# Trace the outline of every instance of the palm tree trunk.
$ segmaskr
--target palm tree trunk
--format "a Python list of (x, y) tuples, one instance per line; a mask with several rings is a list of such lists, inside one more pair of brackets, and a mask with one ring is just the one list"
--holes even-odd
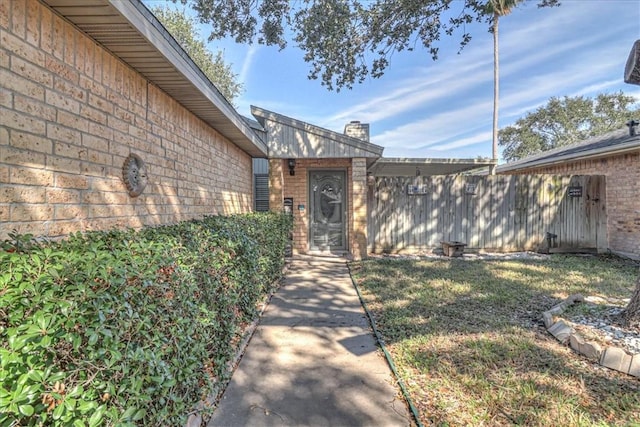
[[(493, 31), (494, 53), (494, 92), (493, 115), (492, 144), (492, 158), (497, 161), (498, 155), (498, 122), (499, 100), (499, 48), (498, 39), (499, 13), (494, 13)], [(491, 175), (495, 174), (495, 167), (492, 167), (490, 171)]]

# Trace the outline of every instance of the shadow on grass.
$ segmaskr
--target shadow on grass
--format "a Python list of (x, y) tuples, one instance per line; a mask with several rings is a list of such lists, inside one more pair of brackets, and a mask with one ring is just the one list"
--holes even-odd
[(640, 384), (637, 379), (605, 369), (584, 359), (558, 343), (546, 333), (540, 321), (542, 312), (572, 293), (605, 294), (617, 297), (632, 292), (638, 266), (617, 259), (562, 256), (543, 260), (478, 261), (441, 259), (430, 260), (372, 260), (352, 265), (352, 270), (369, 306), (420, 411), (425, 424), (556, 425), (632, 424), (640, 421)]

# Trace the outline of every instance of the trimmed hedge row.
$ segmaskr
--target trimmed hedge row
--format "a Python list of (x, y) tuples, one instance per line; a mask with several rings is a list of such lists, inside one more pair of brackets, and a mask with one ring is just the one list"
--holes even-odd
[(29, 236), (12, 235), (12, 240), (3, 242), (0, 257), (0, 425), (64, 425), (83, 426), (116, 425), (184, 425), (189, 412), (229, 375), (227, 367), (234, 354), (243, 326), (257, 316), (257, 304), (281, 275), (285, 248), (291, 225), (288, 216), (271, 213), (261, 213), (223, 217), (208, 217), (175, 225), (134, 230), (80, 233), (60, 242), (37, 243)]

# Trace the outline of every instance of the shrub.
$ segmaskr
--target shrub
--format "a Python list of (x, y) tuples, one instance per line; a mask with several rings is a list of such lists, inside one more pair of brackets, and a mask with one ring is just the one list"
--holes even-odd
[(189, 412), (230, 375), (228, 368), (244, 325), (257, 316), (256, 306), (282, 272), (290, 220), (284, 215), (265, 213), (222, 217), (209, 217), (168, 226), (76, 234), (61, 242), (36, 242), (29, 236), (11, 235), (12, 239), (4, 242), (0, 253), (0, 425), (183, 425)]

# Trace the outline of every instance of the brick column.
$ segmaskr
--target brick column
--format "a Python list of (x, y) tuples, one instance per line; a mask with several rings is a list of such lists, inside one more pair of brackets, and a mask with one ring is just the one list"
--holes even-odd
[(351, 213), (353, 228), (350, 233), (350, 251), (354, 259), (362, 259), (367, 257), (367, 181), (366, 171), (367, 167), (365, 158), (354, 158), (352, 161), (352, 178), (351, 182), (352, 204), (352, 209)]
[(281, 212), (283, 208), (284, 196), (283, 192), (284, 190), (283, 163), (283, 159), (269, 159), (269, 205), (271, 211)]

